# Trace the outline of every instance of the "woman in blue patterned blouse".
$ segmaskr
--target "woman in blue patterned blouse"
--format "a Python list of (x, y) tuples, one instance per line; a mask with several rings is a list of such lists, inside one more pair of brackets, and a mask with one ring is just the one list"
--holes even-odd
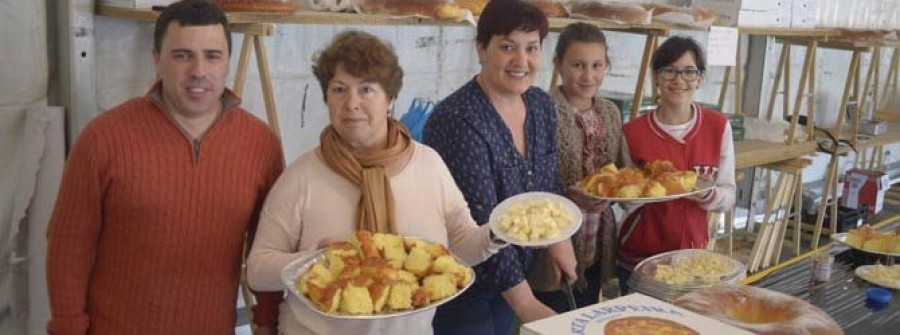
[[(484, 9), (478, 23), (476, 49), (482, 68), (477, 76), (437, 105), (425, 127), (424, 142), (435, 149), (442, 157), (466, 199), (476, 222), (486, 223), (493, 208), (504, 199), (524, 192), (537, 191), (561, 193), (562, 188), (560, 179), (556, 140), (556, 110), (548, 94), (537, 88), (531, 87), (541, 62), (541, 48), (548, 31), (548, 20), (537, 7), (519, 0), (492, 0)], [(516, 314), (524, 323), (554, 315), (554, 311), (536, 299), (526, 279), (526, 274), (531, 265), (532, 249), (512, 246), (504, 249), (476, 267), (476, 283), (463, 295), (439, 308), (433, 322), (435, 334), (509, 334)], [(554, 263), (555, 278), (561, 278), (563, 272), (570, 281), (577, 279), (575, 259), (571, 244), (568, 240), (548, 247)]]

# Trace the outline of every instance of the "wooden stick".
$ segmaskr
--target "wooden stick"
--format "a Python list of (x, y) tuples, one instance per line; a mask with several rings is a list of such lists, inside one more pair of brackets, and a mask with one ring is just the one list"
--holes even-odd
[(783, 228), (783, 204), (788, 192), (788, 186), (793, 184), (792, 176), (782, 171), (779, 171), (776, 186), (776, 193), (772, 203), (768, 207), (771, 212), (771, 223), (767, 222), (772, 228), (771, 233), (767, 242), (763, 258), (762, 267), (769, 267), (775, 251), (774, 249), (777, 244), (777, 240), (780, 236), (780, 232)]
[(873, 95), (871, 103), (873, 104), (872, 110), (873, 114), (868, 116), (871, 118), (874, 118), (874, 114), (878, 107), (877, 105), (879, 100), (880, 72), (881, 74), (881, 50), (882, 50), (880, 46), (876, 46), (873, 51), (873, 57), (874, 65), (869, 65), (874, 67), (874, 78), (872, 92)]
[(800, 78), (795, 104), (791, 119), (788, 135), (788, 139), (787, 143), (790, 144), (794, 143), (794, 135), (799, 118), (800, 111), (803, 101), (803, 97), (809, 77), (809, 73), (812, 65), (812, 59), (810, 51), (811, 46), (808, 46), (806, 55)]
[[(775, 77), (769, 98), (767, 110), (766, 120), (771, 121), (774, 113), (775, 100), (777, 96), (779, 86), (781, 83), (781, 78), (783, 74), (785, 65), (785, 61), (787, 60), (787, 44), (784, 44), (782, 50), (781, 54), (779, 58), (779, 64), (776, 69)], [(787, 90), (787, 87), (784, 89)]]
[(550, 87), (546, 90), (549, 92), (554, 88), (556, 87), (559, 79), (559, 73), (557, 68), (554, 64), (551, 78)]
[(889, 92), (888, 91), (890, 87), (896, 88), (896, 83), (893, 82), (898, 74), (898, 62), (900, 62), (900, 53), (898, 53), (898, 48), (895, 47), (893, 53), (889, 67), (888, 71), (888, 75), (886, 79), (885, 84), (883, 91), (882, 97), (876, 109), (877, 110), (885, 105), (889, 96)]
[(858, 120), (862, 117), (865, 110), (865, 106), (868, 101), (868, 95), (873, 81), (877, 82), (878, 80), (875, 73), (875, 68), (874, 64), (877, 60), (879, 54), (880, 48), (876, 46), (871, 54), (869, 67), (866, 76), (865, 80), (863, 84), (863, 90), (862, 95), (858, 98), (857, 113), (857, 123), (858, 125)]
[[(785, 48), (787, 48), (785, 67), (783, 76), (784, 84), (783, 105), (783, 109), (779, 121), (782, 121), (787, 114), (790, 110), (790, 105), (791, 89), (790, 91), (791, 61), (790, 62), (791, 55), (790, 53), (791, 45), (786, 43)], [(790, 142), (787, 143), (790, 144)]]
[(631, 114), (632, 119), (637, 117), (642, 103), (644, 87), (648, 71), (648, 67), (650, 64), (652, 49), (655, 44), (654, 40), (658, 39), (656, 35), (647, 35), (645, 42), (644, 51), (639, 69), (638, 78), (633, 98), (633, 104)]
[(281, 134), (279, 124), (274, 95), (274, 90), (267, 60), (267, 51), (263, 37), (259, 36), (254, 36), (254, 41), (260, 77), (269, 126), (276, 135), (281, 139)]
[(736, 63), (734, 72), (735, 72), (734, 104), (735, 106), (734, 114), (739, 115), (743, 114), (743, 92), (742, 63), (742, 59), (741, 44), (739, 39), (737, 44), (736, 53)]
[(846, 107), (849, 100), (851, 87), (854, 80), (855, 73), (854, 69), (856, 69), (860, 58), (860, 51), (856, 50), (853, 53), (850, 64), (844, 90), (839, 108), (838, 118), (832, 133), (835, 138), (841, 139), (844, 119), (844, 116), (846, 112)]
[(793, 241), (796, 243), (795, 250), (795, 256), (799, 256), (801, 252), (801, 239), (803, 210), (802, 201), (802, 177), (803, 169), (800, 169), (797, 173), (796, 183), (794, 193), (795, 191), (795, 207), (796, 207), (794, 219), (794, 227), (795, 229)]
[[(718, 105), (724, 109), (724, 105), (728, 89), (730, 83), (731, 67), (726, 67), (723, 77), (723, 82), (719, 92)], [(737, 111), (734, 111), (733, 114), (737, 114)]]
[(234, 92), (237, 96), (242, 97), (243, 90), (246, 79), (247, 69), (250, 53), (253, 48), (253, 44), (251, 43), (253, 36), (249, 34), (244, 34), (242, 44), (235, 76), (235, 83), (233, 89)]
[(808, 86), (809, 86), (808, 98), (807, 123), (806, 125), (807, 129), (807, 141), (813, 141), (815, 132), (814, 130), (816, 110), (815, 96), (817, 65), (817, 49), (818, 41), (814, 39), (810, 43), (807, 52), (811, 54), (811, 67)]
[(836, 187), (838, 173), (837, 168), (838, 157), (836, 154), (832, 154), (827, 168), (825, 182), (823, 190), (822, 199), (819, 205), (814, 228), (812, 244), (811, 245), (811, 249), (817, 249), (819, 244), (819, 240), (824, 222), (824, 215), (830, 201), (837, 201), (837, 199), (830, 199), (832, 189)]
[[(774, 264), (780, 263), (780, 261), (787, 229), (792, 218), (791, 210), (794, 205), (793, 201), (800, 201), (797, 197), (798, 193), (798, 172), (793, 170), (789, 172), (787, 171), (783, 172), (789, 174), (789, 178), (787, 178), (786, 187), (787, 191), (783, 203), (784, 216), (780, 222), (781, 227), (778, 230), (778, 236), (775, 241)], [(800, 212), (798, 211), (793, 215), (799, 218)]]

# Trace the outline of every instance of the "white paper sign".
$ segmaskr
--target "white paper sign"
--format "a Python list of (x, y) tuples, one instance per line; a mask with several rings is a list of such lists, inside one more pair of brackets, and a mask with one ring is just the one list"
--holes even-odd
[(713, 66), (735, 66), (739, 36), (737, 28), (729, 27), (714, 26), (710, 27), (707, 53), (708, 65)]

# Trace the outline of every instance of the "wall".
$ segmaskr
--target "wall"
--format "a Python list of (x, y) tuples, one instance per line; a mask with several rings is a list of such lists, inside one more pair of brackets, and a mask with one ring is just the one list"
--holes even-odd
[[(415, 97), (441, 99), (471, 79), (480, 69), (474, 47), (475, 29), (471, 27), (383, 26), (291, 25), (278, 25), (275, 36), (267, 39), (269, 58), (286, 155), (289, 161), (317, 145), (319, 133), (328, 121), (320, 87), (311, 72), (312, 56), (327, 45), (335, 34), (346, 29), (357, 29), (375, 34), (395, 47), (404, 69), (404, 85), (398, 98), (395, 116), (401, 117)], [(154, 69), (151, 53), (153, 24), (101, 17), (95, 19), (98, 104), (101, 110), (112, 108), (128, 98), (145, 93), (154, 79)], [(602, 87), (607, 90), (630, 93), (634, 91), (644, 40), (644, 35), (609, 32), (611, 69)], [(266, 119), (255, 59), (251, 58), (245, 92), (244, 106), (261, 118)], [(543, 47), (544, 61), (535, 85), (546, 88), (550, 85), (551, 59), (558, 34), (551, 33)], [(715, 102), (718, 98), (718, 85), (722, 76), (722, 68), (713, 68), (708, 76), (710, 83), (706, 84), (698, 96), (702, 101)], [(228, 83), (232, 83), (237, 60), (236, 48)], [(233, 34), (234, 47), (239, 47), (243, 35)], [(706, 41), (705, 34), (692, 32), (702, 44)]]
[[(321, 91), (311, 72), (312, 56), (324, 47), (336, 33), (348, 29), (364, 30), (382, 38), (396, 48), (405, 71), (404, 86), (398, 98), (395, 116), (401, 117), (414, 98), (440, 99), (471, 79), (479, 69), (474, 47), (475, 28), (471, 27), (293, 25), (278, 25), (275, 36), (267, 39), (270, 62), (286, 156), (289, 161), (317, 145), (319, 132), (328, 122)], [(97, 67), (98, 104), (101, 111), (111, 108), (128, 98), (145, 93), (154, 79), (151, 53), (152, 24), (101, 17), (96, 17), (96, 35)], [(817, 61), (816, 96), (817, 111), (816, 124), (821, 127), (831, 127), (835, 121), (850, 59), (850, 52), (820, 48)], [(636, 83), (644, 35), (608, 32), (612, 68), (603, 85), (604, 90), (632, 93)], [(745, 110), (749, 115), (764, 114), (782, 45), (770, 38), (764, 51), (743, 57), (765, 57), (761, 94), (757, 96), (744, 96), (745, 100), (758, 100), (759, 111)], [(264, 120), (265, 114), (255, 59), (251, 58), (243, 105)], [(717, 103), (724, 68), (710, 67), (705, 83), (696, 96), (699, 101)], [(804, 182), (811, 188), (820, 188), (829, 156), (818, 154), (810, 157), (814, 162), (804, 173)], [(552, 32), (544, 44), (544, 61), (535, 85), (545, 88), (549, 87), (552, 53), (558, 35)], [(791, 89), (797, 89), (805, 48), (794, 46), (791, 52)], [(896, 164), (900, 159), (900, 145), (886, 146), (887, 164)], [(706, 43), (705, 32), (673, 31), (673, 34), (694, 36), (702, 45)], [(882, 72), (886, 71), (891, 53), (882, 54)], [(842, 159), (841, 166), (847, 167), (852, 164), (852, 155)], [(776, 114), (781, 113), (781, 93), (776, 98)], [(234, 46), (239, 46), (243, 35), (233, 34)], [(729, 89), (726, 108), (732, 105), (733, 89)], [(863, 70), (867, 69), (870, 61), (867, 54), (863, 59)], [(232, 82), (237, 57), (232, 58)], [(649, 96), (651, 88), (648, 82), (645, 94)], [(745, 73), (745, 78), (761, 74)]]

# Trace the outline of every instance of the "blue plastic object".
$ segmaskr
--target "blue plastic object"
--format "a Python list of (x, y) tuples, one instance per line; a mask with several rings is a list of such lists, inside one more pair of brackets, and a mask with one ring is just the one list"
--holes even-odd
[(868, 288), (866, 291), (867, 301), (876, 304), (886, 304), (890, 303), (892, 299), (892, 295), (891, 291), (885, 289), (879, 288)]
[(425, 125), (427, 120), (434, 108), (435, 102), (419, 98), (414, 98), (407, 113), (401, 117), (401, 121), (409, 130), (412, 137), (417, 141), (421, 142)]

